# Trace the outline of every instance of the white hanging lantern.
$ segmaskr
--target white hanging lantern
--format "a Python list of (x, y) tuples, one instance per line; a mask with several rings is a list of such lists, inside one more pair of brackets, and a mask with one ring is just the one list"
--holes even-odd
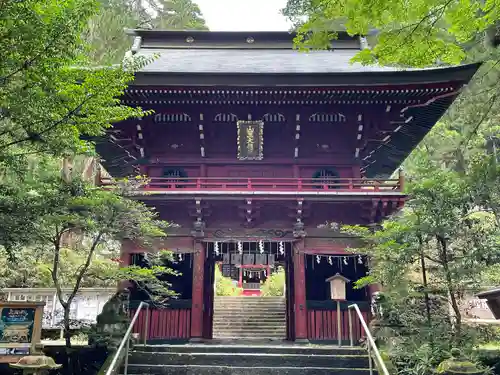
[(215, 242), (214, 247), (214, 251), (215, 255), (219, 255), (220, 251), (219, 250), (219, 243), (217, 242)]
[(343, 261), (344, 265), (348, 265), (347, 257), (343, 257)]
[(328, 258), (328, 263), (331, 265), (333, 265), (333, 259), (330, 255)]
[(280, 255), (284, 255), (285, 253), (284, 243), (285, 242), (281, 241), (279, 243), (279, 251)]
[(318, 255), (316, 255), (316, 262), (319, 264), (321, 261), (321, 257)]
[(361, 255), (358, 255), (358, 264), (363, 264), (363, 260)]
[(265, 253), (264, 252), (264, 244), (262, 240), (260, 241), (259, 242), (259, 249), (261, 254)]
[(183, 260), (183, 256), (182, 253), (179, 253), (178, 256), (178, 260), (181, 261)]
[(243, 254), (243, 244), (242, 242), (238, 242), (238, 250), (239, 254)]

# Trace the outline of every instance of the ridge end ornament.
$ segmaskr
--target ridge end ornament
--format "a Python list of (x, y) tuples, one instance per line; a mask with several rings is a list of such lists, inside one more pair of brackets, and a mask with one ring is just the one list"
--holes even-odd
[(238, 153), (237, 158), (240, 160), (263, 160), (263, 133), (264, 121), (241, 121), (241, 120), (237, 122), (237, 145)]

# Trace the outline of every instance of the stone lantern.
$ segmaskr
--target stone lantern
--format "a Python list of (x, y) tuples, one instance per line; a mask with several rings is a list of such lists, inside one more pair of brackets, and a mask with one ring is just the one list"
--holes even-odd
[(330, 299), (338, 301), (346, 301), (346, 283), (351, 281), (338, 273), (335, 274), (335, 275), (325, 280), (326, 282), (330, 283)]
[(440, 363), (435, 372), (436, 373), (442, 375), (480, 375), (485, 374), (485, 371), (479, 368), (473, 363), (463, 358), (459, 349), (455, 348), (451, 350), (451, 358), (445, 360)]
[(56, 364), (53, 358), (46, 356), (41, 350), (41, 348), (36, 348), (33, 354), (22, 357), (18, 362), (14, 364), (10, 364), (10, 367), (17, 369), (21, 369), (23, 371), (23, 375), (46, 375), (49, 371), (61, 368), (63, 365)]

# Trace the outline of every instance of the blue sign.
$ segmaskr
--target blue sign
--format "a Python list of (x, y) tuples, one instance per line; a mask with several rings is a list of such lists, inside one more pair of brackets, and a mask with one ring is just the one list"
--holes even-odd
[(36, 308), (3, 308), (0, 317), (0, 343), (13, 343), (18, 344), (31, 343), (33, 331), (35, 314)]

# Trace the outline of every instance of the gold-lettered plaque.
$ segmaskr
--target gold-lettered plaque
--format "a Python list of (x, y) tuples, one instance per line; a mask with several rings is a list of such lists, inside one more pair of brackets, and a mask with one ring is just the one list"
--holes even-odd
[(261, 121), (237, 121), (238, 160), (263, 160), (263, 131), (264, 123)]

